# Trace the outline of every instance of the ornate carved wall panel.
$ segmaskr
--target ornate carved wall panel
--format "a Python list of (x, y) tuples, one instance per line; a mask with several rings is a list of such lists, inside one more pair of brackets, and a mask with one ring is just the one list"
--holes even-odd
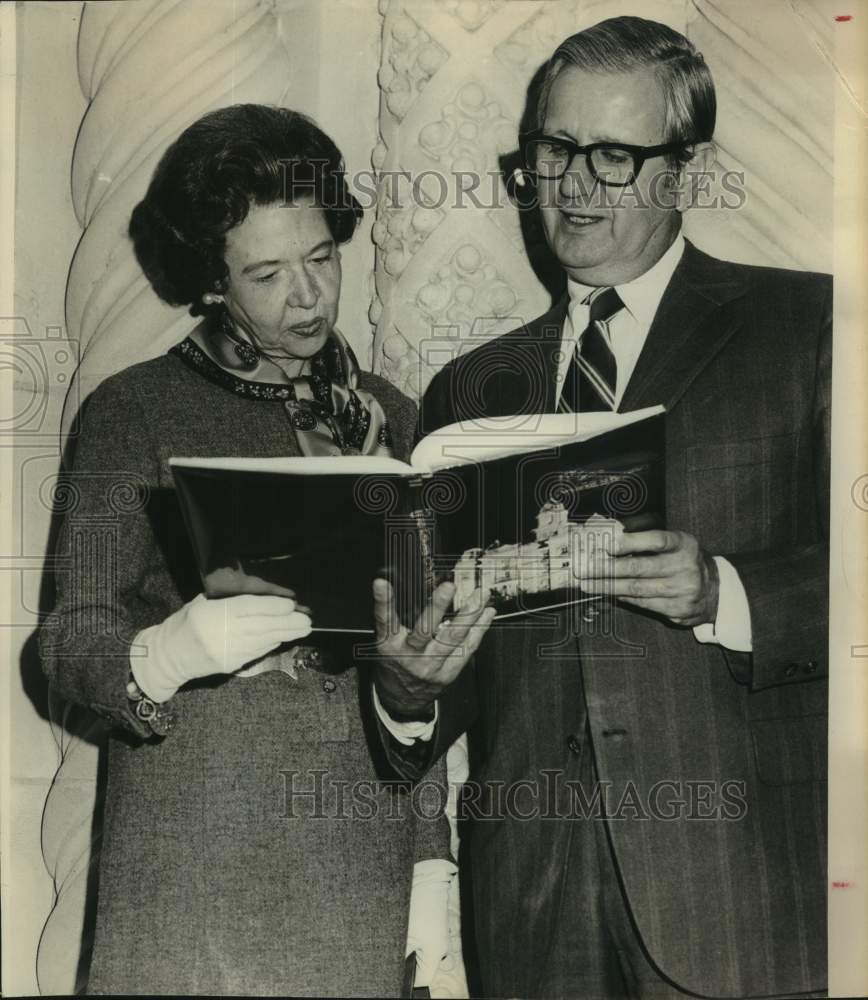
[(381, 88), (380, 137), (372, 162), (380, 174), (378, 214), (373, 236), (376, 244), (376, 293), (371, 316), (377, 326), (373, 364), (409, 395), (417, 398), (433, 374), (448, 358), (543, 312), (552, 300), (530, 264), (517, 210), (508, 199), (501, 160), (514, 152), (531, 78), (562, 38), (615, 13), (638, 13), (684, 27), (683, 0), (627, 4), (604, 0), (552, 0), (548, 2), (435, 2), (431, 0), (382, 0), (383, 34), (379, 79)]

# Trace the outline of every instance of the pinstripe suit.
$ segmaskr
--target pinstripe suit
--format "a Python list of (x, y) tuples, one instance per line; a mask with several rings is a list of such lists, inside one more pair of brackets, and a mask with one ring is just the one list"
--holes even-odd
[[(825, 981), (826, 718), (831, 281), (825, 276), (733, 264), (713, 259), (689, 245), (665, 292), (620, 408), (625, 411), (660, 402), (666, 406), (667, 525), (692, 533), (709, 553), (725, 555), (741, 576), (751, 608), (753, 654), (742, 654), (695, 642), (692, 632), (625, 606), (609, 607), (591, 622), (570, 614), (494, 627), (477, 654), (475, 664), (445, 693), (429, 760), (469, 725), (472, 750), (468, 845), (480, 970), (485, 996), (571, 995), (576, 946), (569, 930), (589, 904), (582, 858), (591, 835), (602, 843), (621, 883), (634, 934), (656, 975), (685, 990), (708, 996), (788, 995), (822, 988)], [(454, 361), (435, 376), (422, 405), (422, 431), (477, 415), (553, 409), (557, 350), (566, 302), (545, 316)], [(598, 777), (609, 816), (590, 831), (567, 781)], [(389, 742), (391, 762), (405, 775), (416, 772), (412, 754)], [(503, 787), (524, 790), (504, 804)]]

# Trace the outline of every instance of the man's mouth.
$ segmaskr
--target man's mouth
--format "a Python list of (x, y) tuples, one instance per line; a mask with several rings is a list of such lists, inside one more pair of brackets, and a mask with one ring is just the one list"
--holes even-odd
[(602, 221), (602, 217), (598, 216), (584, 215), (580, 213), (566, 211), (562, 209), (560, 213), (565, 222), (572, 227), (579, 228), (589, 226)]
[(322, 316), (307, 322), (294, 325), (289, 328), (290, 332), (295, 335), (303, 337), (313, 337), (319, 334), (324, 324)]

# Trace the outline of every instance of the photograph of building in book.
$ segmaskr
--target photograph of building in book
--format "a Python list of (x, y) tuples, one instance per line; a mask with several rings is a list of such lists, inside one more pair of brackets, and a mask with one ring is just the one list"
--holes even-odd
[(623, 525), (615, 519), (597, 513), (581, 522), (571, 519), (567, 507), (559, 501), (547, 501), (538, 511), (532, 540), (508, 544), (494, 543), (486, 548), (470, 548), (463, 553), (454, 568), (455, 594), (452, 605), (457, 612), (466, 607), (474, 591), (479, 588), (490, 595), (496, 606), (515, 601), (519, 607), (524, 596), (573, 589), (577, 591), (582, 562), (586, 560), (623, 530)]

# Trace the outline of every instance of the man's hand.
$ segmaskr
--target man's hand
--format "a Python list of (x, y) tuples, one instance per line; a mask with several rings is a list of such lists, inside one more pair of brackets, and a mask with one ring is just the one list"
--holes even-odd
[(702, 549), (694, 536), (681, 531), (649, 530), (636, 532), (626, 532), (614, 538), (611, 552), (598, 552), (580, 567), (578, 582), (583, 591), (615, 596), (627, 603), (662, 615), (677, 625), (690, 626), (714, 622), (717, 614), (719, 586), (717, 567), (713, 558)]
[(375, 669), (375, 682), (380, 700), (386, 710), (403, 716), (424, 715), (444, 688), (454, 681), (477, 648), (495, 615), (494, 609), (485, 605), (478, 590), (465, 610), (446, 622), (443, 617), (452, 601), (455, 589), (452, 583), (442, 583), (436, 588), (430, 602), (419, 616), (412, 630), (401, 625), (397, 614), (392, 587), (386, 580), (376, 579), (373, 586), (375, 619), (380, 657)]

